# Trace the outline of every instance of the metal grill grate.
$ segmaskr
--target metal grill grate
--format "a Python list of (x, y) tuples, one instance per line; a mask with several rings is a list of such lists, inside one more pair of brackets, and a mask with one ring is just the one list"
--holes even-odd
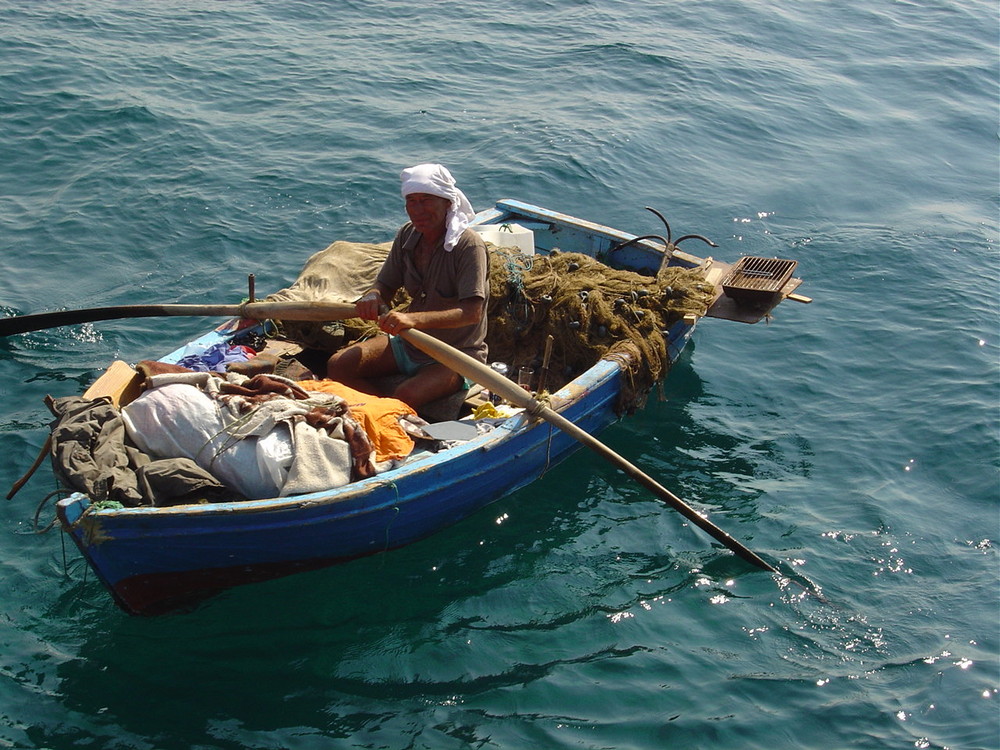
[(778, 301), (781, 290), (788, 281), (797, 265), (797, 261), (783, 259), (746, 256), (738, 261), (723, 280), (722, 285), (725, 294), (734, 299), (737, 303), (750, 306), (762, 306)]

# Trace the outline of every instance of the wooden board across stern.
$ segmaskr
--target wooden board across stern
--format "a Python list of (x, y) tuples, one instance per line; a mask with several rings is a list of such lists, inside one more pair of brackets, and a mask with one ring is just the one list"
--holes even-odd
[(707, 258), (706, 280), (714, 286), (715, 297), (706, 314), (709, 317), (751, 324), (756, 323), (768, 316), (776, 306), (786, 299), (806, 303), (811, 302), (810, 298), (794, 293), (803, 281), (799, 278), (790, 278), (781, 289), (778, 297), (773, 303), (763, 307), (749, 307), (739, 304), (723, 292), (722, 281), (732, 268), (732, 264)]

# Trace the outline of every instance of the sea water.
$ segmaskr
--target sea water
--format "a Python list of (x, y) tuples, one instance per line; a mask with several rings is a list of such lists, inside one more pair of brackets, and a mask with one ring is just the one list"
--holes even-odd
[[(239, 302), (252, 272), (260, 295), (287, 285), (310, 254), (336, 240), (385, 241), (403, 220), (398, 171), (423, 160), (446, 163), (478, 210), (509, 196), (641, 234), (663, 231), (647, 205), (665, 214), (675, 234), (702, 233), (720, 245), (691, 247), (728, 261), (750, 254), (795, 259), (811, 304), (783, 303), (768, 322), (753, 327), (708, 319), (648, 407), (604, 433), (601, 438), (762, 556), (795, 572), (794, 582), (751, 569), (613, 468), (581, 452), (538, 482), (423, 543), (331, 569), (234, 589), (187, 613), (138, 619), (120, 613), (64, 535), (50, 530), (52, 477), (45, 465), (0, 512), (0, 748), (995, 748), (999, 746), (998, 465), (998, 16), (995, 2), (957, 0), (812, 2), (573, 0), (427, 2), (0, 1), (0, 315), (122, 304)], [(28, 468), (45, 439), (49, 417), (41, 399), (81, 393), (114, 358), (131, 362), (169, 352), (205, 330), (206, 320), (138, 319), (42, 331), (0, 341), (0, 485), (6, 489)]]

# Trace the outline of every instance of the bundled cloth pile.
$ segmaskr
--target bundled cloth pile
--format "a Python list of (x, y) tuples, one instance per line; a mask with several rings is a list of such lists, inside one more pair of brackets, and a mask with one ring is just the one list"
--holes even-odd
[[(279, 376), (206, 373), (145, 361), (136, 368), (144, 389), (140, 395), (119, 409), (107, 398), (66, 397), (47, 401), (57, 419), (52, 428), (52, 461), (64, 484), (99, 501), (112, 501), (126, 506), (175, 504), (290, 496), (333, 488), (389, 470), (410, 453), (414, 444), (409, 432), (419, 430), (422, 422), (408, 405), (395, 399), (372, 397), (331, 381), (293, 381)], [(402, 424), (409, 419), (414, 424), (410, 431)]]

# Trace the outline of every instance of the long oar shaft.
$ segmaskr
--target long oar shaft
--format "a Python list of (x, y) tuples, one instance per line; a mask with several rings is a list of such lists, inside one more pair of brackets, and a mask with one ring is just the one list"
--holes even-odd
[(319, 302), (253, 302), (236, 305), (203, 305), (181, 304), (138, 305), (93, 308), (52, 312), (4, 318), (0, 318), (0, 337), (63, 326), (105, 320), (146, 317), (183, 316), (212, 317), (238, 317), (258, 320), (275, 319), (313, 321), (330, 321), (356, 317), (355, 306), (349, 303)]
[(591, 449), (624, 471), (697, 526), (745, 560), (760, 568), (773, 572), (778, 572), (775, 568), (699, 513), (615, 451), (553, 410), (541, 404), (520, 386), (464, 353), (420, 331), (409, 329), (400, 334), (422, 351), (455, 371), (479, 384), (532, 414), (540, 417)]

